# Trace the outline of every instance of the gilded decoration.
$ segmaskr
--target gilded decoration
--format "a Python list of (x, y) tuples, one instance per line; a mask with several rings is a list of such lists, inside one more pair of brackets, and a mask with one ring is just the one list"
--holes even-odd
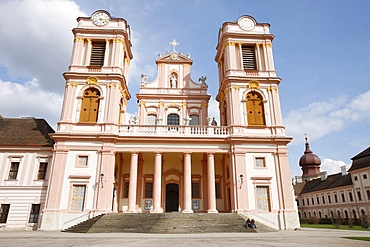
[(226, 42), (225, 45), (225, 47), (230, 46), (235, 46), (235, 43), (231, 42)]
[(110, 43), (110, 39), (106, 39), (106, 43), (109, 44)]
[(268, 90), (266, 91), (274, 91), (279, 92), (279, 91), (278, 87), (270, 87), (266, 89)]
[(239, 91), (240, 89), (240, 87), (236, 86), (234, 86), (230, 87), (236, 91)]
[(182, 103), (182, 107), (183, 106), (187, 107), (188, 105), (188, 103)]
[(125, 90), (124, 89), (121, 93), (122, 97), (125, 98), (126, 98), (126, 94), (127, 95)]
[(114, 40), (113, 38), (113, 42), (120, 43), (123, 45), (125, 44), (124, 40), (115, 38)]
[(250, 84), (247, 86), (251, 89), (258, 89), (259, 87), (259, 83), (256, 81), (252, 81), (248, 83)]
[(208, 103), (203, 103), (202, 102), (201, 107), (208, 107)]
[(87, 41), (90, 43), (92, 43), (92, 39), (91, 38), (87, 38)]
[(66, 85), (67, 86), (77, 87), (78, 85), (78, 83), (67, 82)]
[(88, 85), (97, 85), (98, 84), (98, 80), (97, 77), (95, 77), (91, 76), (93, 77), (88, 77), (86, 82), (87, 82)]
[(84, 38), (80, 37), (77, 37), (73, 40), (76, 42), (84, 42)]
[(272, 43), (266, 43), (266, 47), (268, 47), (272, 48)]

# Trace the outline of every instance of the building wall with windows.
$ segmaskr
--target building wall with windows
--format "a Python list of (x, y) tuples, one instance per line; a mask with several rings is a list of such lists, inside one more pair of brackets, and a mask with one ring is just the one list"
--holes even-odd
[[(170, 212), (193, 213), (216, 213), (231, 212), (240, 214), (276, 229), (296, 229), (299, 225), (290, 178), (287, 145), (292, 140), (285, 133), (281, 112), (278, 86), (281, 80), (276, 74), (273, 61), (272, 44), (274, 37), (269, 30), (269, 24), (259, 23), (251, 16), (241, 16), (237, 22), (225, 22), (220, 29), (215, 60), (218, 66), (219, 78), (219, 89), (216, 97), (220, 110), (220, 125), (208, 114), (209, 98), (208, 87), (217, 83), (206, 81), (206, 76), (191, 80), (191, 57), (178, 51), (176, 40), (172, 40), (173, 50), (159, 56), (156, 60), (158, 77), (150, 81), (144, 73), (141, 77), (140, 91), (137, 95), (138, 113), (128, 119), (127, 107), (130, 97), (127, 78), (131, 59), (131, 30), (125, 19), (110, 16), (108, 12), (100, 10), (87, 17), (77, 18), (77, 27), (72, 30), (74, 37), (71, 64), (63, 75), (66, 81), (61, 117), (56, 132), (52, 135), (54, 146), (45, 201), (41, 206), (42, 214), (41, 230), (64, 229), (97, 215), (114, 212), (123, 213), (157, 213)], [(32, 221), (38, 206), (31, 206), (38, 200), (30, 202)]]
[(370, 186), (368, 177), (370, 173), (370, 147), (352, 158), (352, 165), (348, 171), (343, 166), (341, 172), (336, 174), (327, 175), (326, 172), (321, 172), (319, 178), (310, 178), (312, 180), (304, 181), (300, 178), (295, 180), (294, 187), (303, 187), (300, 191), (296, 190), (296, 200), (298, 204), (299, 218), (326, 218), (359, 219), (370, 214)]
[(40, 225), (42, 208), (45, 206), (47, 186), (50, 176), (50, 166), (52, 159), (53, 140), (47, 135), (54, 132), (45, 120), (32, 118), (14, 119), (4, 118), (0, 116), (0, 125), (2, 130), (0, 133), (0, 202), (1, 206), (0, 213), (0, 228), (15, 229), (37, 229)]

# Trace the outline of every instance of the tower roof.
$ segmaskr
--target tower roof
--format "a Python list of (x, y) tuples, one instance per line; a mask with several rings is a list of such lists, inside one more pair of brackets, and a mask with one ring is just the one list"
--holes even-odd
[(321, 161), (319, 157), (312, 152), (309, 145), (307, 136), (306, 135), (305, 140), (306, 140), (305, 147), (304, 155), (302, 155), (299, 161), (299, 166), (303, 167), (304, 166), (319, 166), (321, 165)]

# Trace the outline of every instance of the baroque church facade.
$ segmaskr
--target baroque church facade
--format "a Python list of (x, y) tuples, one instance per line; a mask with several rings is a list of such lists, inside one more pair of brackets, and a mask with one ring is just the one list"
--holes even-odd
[[(125, 19), (112, 17), (108, 12), (99, 9), (89, 17), (78, 17), (77, 27), (73, 29), (74, 43), (70, 67), (63, 75), (66, 81), (61, 116), (56, 132), (51, 134), (54, 145), (47, 154), (49, 165), (43, 183), (42, 196), (29, 198), (24, 207), (26, 219), (32, 205), (38, 205), (36, 227), (45, 230), (63, 229), (97, 215), (108, 213), (163, 213), (170, 212), (193, 213), (201, 212), (212, 213), (235, 212), (276, 229), (293, 229), (299, 227), (298, 215), (290, 177), (287, 145), (292, 139), (284, 134), (278, 87), (281, 80), (276, 74), (273, 61), (272, 44), (274, 37), (269, 30), (270, 24), (258, 23), (251, 16), (241, 16), (237, 22), (225, 22), (219, 30), (215, 60), (218, 66), (219, 82), (216, 99), (219, 103), (220, 115), (220, 126), (208, 113), (208, 105), (211, 96), (207, 93), (208, 83), (215, 86), (215, 82), (207, 82), (205, 77), (199, 78), (198, 82), (192, 80), (191, 75), (192, 60), (176, 50), (176, 39), (172, 42), (173, 50), (155, 59), (159, 73), (155, 81), (148, 81), (146, 75), (142, 75), (140, 89), (137, 94), (138, 114), (127, 119), (127, 106), (131, 96), (127, 81), (132, 54), (130, 28)], [(10, 155), (2, 154), (4, 174), (11, 169)], [(8, 220), (12, 223), (12, 196), (8, 195), (6, 200)], [(20, 159), (19, 170), (25, 166)], [(0, 201), (5, 198), (0, 190)], [(10, 180), (5, 174), (2, 179)], [(35, 160), (35, 172), (38, 164)]]

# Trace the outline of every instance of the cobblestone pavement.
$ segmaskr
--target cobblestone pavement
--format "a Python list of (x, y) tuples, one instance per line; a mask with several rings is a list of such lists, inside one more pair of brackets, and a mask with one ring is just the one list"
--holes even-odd
[(370, 237), (370, 231), (364, 231), (333, 230), (325, 229), (310, 229), (306, 228), (295, 231), (284, 231), (265, 233), (216, 233), (194, 234), (151, 234), (129, 233), (90, 233), (86, 234), (76, 233), (64, 233), (57, 231), (46, 232), (40, 231), (27, 232), (23, 231), (8, 231), (0, 232), (0, 246), (38, 246), (58, 247), (71, 246), (86, 246), (90, 247), (101, 246), (164, 246), (189, 246), (193, 247), (198, 246), (218, 246), (222, 247), (245, 246), (285, 246), (283, 247), (292, 246), (337, 246), (370, 246), (370, 242), (355, 240), (344, 239), (343, 236), (363, 236)]

